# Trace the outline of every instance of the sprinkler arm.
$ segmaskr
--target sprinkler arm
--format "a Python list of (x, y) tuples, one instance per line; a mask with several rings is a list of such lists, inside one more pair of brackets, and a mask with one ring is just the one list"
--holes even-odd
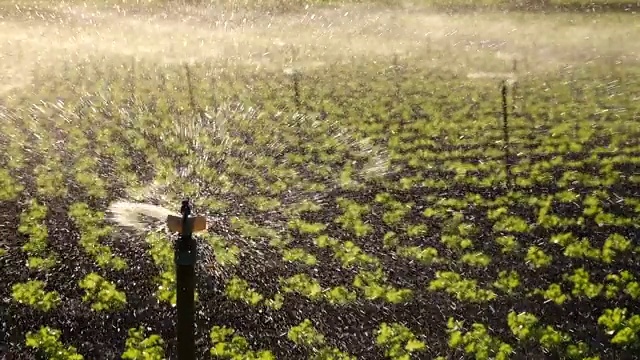
[[(187, 225), (191, 228), (191, 232), (194, 233), (203, 231), (207, 229), (206, 217), (202, 216), (191, 216), (186, 219)], [(180, 216), (168, 215), (166, 222), (168, 227), (170, 231), (174, 233), (178, 233), (182, 234), (183, 230), (183, 225), (184, 219)]]

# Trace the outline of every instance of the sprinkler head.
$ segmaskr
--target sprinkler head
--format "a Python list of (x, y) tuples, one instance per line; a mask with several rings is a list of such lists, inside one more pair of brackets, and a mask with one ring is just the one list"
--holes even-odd
[(191, 208), (190, 201), (187, 197), (187, 199), (184, 199), (182, 202), (181, 210), (180, 211), (183, 216), (190, 216), (191, 214)]

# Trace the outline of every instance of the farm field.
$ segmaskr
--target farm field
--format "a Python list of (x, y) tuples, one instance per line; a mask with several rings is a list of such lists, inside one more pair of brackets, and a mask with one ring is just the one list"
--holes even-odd
[[(381, 35), (377, 50), (361, 41), (397, 14), (370, 12), (361, 29), (310, 45), (313, 31), (298, 24), (299, 37), (255, 59), (267, 40), (248, 40), (253, 33), (284, 34), (289, 21), (274, 21), (272, 30), (260, 22), (246, 37), (246, 49), (212, 33), (197, 33), (189, 42), (218, 38), (223, 49), (213, 55), (186, 45), (181, 55), (179, 40), (153, 37), (153, 21), (138, 34), (164, 42), (169, 51), (151, 42), (140, 57), (131, 56), (144, 40), (118, 52), (104, 44), (134, 41), (124, 33), (143, 23), (134, 17), (91, 19), (121, 26), (122, 36), (64, 40), (65, 34), (87, 29), (58, 22), (24, 30), (42, 34), (44, 41), (0, 35), (0, 46), (23, 60), (23, 73), (16, 62), (0, 91), (0, 207), (0, 359), (175, 359), (175, 270), (171, 236), (151, 220), (144, 232), (121, 227), (110, 218), (109, 207), (118, 200), (155, 204), (177, 211), (184, 196), (194, 200), (196, 213), (206, 215), (212, 227), (198, 238), (201, 254), (198, 266), (197, 315), (198, 359), (634, 359), (640, 345), (640, 243), (640, 80), (638, 26), (631, 25), (632, 15), (603, 15), (598, 24), (586, 15), (575, 15), (567, 27), (586, 42), (541, 37), (536, 46), (503, 31), (513, 24), (482, 29), (492, 41), (471, 40), (457, 47), (470, 30), (461, 27), (468, 18), (396, 15), (416, 29), (424, 18), (444, 27), (427, 41), (399, 27)], [(508, 128), (503, 126), (500, 84), (508, 76)], [(322, 19), (342, 30), (355, 26), (326, 9)], [(359, 40), (346, 45), (347, 57), (324, 53), (327, 46), (345, 43), (349, 35)], [(535, 21), (527, 16), (520, 29), (535, 35)], [(19, 29), (23, 20), (0, 23), (0, 29)], [(188, 31), (174, 22), (161, 33)], [(393, 35), (406, 40), (395, 44)]]

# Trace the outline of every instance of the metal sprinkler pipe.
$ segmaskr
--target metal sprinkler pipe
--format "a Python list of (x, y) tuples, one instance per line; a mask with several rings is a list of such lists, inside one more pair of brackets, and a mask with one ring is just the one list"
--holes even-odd
[(195, 360), (195, 266), (197, 255), (197, 251), (196, 244), (192, 236), (193, 228), (193, 221), (189, 221), (192, 209), (189, 200), (187, 199), (182, 202), (181, 212), (182, 216), (182, 230), (177, 244), (175, 253), (177, 292), (177, 351), (179, 360)]

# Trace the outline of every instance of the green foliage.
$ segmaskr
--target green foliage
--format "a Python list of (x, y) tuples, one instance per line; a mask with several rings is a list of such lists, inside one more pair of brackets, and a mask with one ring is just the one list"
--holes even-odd
[(289, 228), (294, 229), (303, 234), (307, 234), (316, 235), (320, 233), (328, 227), (324, 224), (318, 223), (308, 223), (302, 220), (298, 219), (294, 219), (289, 222)]
[(0, 169), (0, 201), (15, 201), (18, 197), (20, 193), (24, 190), (24, 186), (21, 185), (16, 182), (11, 175), (8, 170), (4, 169)]
[(382, 217), (384, 223), (390, 226), (396, 225), (401, 223), (403, 219), (410, 211), (414, 204), (412, 203), (404, 203), (394, 200), (392, 196), (388, 193), (380, 193), (376, 195), (375, 201), (384, 205), (385, 211)]
[(338, 349), (326, 345), (325, 336), (317, 330), (309, 319), (305, 319), (304, 321), (290, 329), (287, 334), (288, 339), (298, 346), (305, 347), (311, 349), (312, 354), (310, 358), (312, 360), (355, 360), (356, 358)]
[(85, 294), (82, 299), (85, 302), (91, 302), (91, 308), (95, 311), (115, 311), (123, 308), (126, 303), (126, 297), (125, 293), (117, 290), (114, 284), (96, 273), (90, 273), (83, 278), (79, 283), (80, 287), (85, 290)]
[(44, 223), (48, 210), (47, 206), (40, 204), (37, 200), (32, 200), (29, 205), (29, 208), (20, 215), (20, 224), (18, 228), (18, 232), (27, 236), (28, 236), (28, 241), (21, 249), (31, 256), (38, 256), (42, 254), (46, 251), (47, 244), (48, 230)]
[(376, 344), (384, 349), (386, 356), (391, 359), (402, 360), (410, 360), (413, 353), (418, 353), (426, 349), (426, 344), (422, 341), (418, 340), (414, 334), (407, 328), (401, 324), (397, 323), (382, 323), (377, 331), (376, 340)]
[(26, 335), (26, 346), (36, 349), (48, 359), (55, 360), (84, 360), (83, 356), (77, 353), (76, 348), (72, 346), (65, 346), (60, 340), (61, 334), (60, 330), (54, 329), (47, 327), (42, 327), (36, 332), (28, 332)]
[(487, 267), (491, 263), (491, 258), (487, 255), (481, 252), (474, 252), (472, 253), (465, 253), (460, 259), (461, 262), (471, 266), (483, 268)]
[(426, 234), (428, 230), (427, 226), (423, 224), (417, 224), (415, 225), (411, 225), (407, 227), (406, 231), (407, 235), (411, 238), (418, 237), (422, 236)]
[(501, 341), (495, 337), (488, 334), (486, 327), (482, 324), (476, 323), (472, 324), (470, 331), (464, 331), (462, 327), (465, 323), (457, 321), (452, 318), (449, 318), (447, 326), (449, 334), (449, 347), (462, 350), (471, 357), (477, 360), (487, 360), (491, 359), (502, 360), (506, 360), (510, 358), (513, 352), (513, 348), (508, 344)]
[(143, 327), (136, 328), (128, 329), (128, 337), (125, 344), (125, 350), (122, 355), (122, 359), (127, 360), (162, 360), (165, 358), (164, 351), (164, 342), (160, 336), (155, 334), (145, 337), (145, 331)]
[(335, 219), (335, 222), (341, 225), (344, 230), (351, 231), (355, 236), (360, 237), (367, 235), (372, 231), (371, 225), (365, 224), (362, 219), (362, 216), (370, 210), (368, 205), (362, 205), (352, 200), (344, 198), (338, 198), (337, 201), (338, 205), (343, 212), (344, 213)]
[(333, 250), (336, 258), (338, 258), (341, 262), (343, 267), (348, 268), (355, 266), (359, 266), (361, 267), (369, 265), (375, 266), (379, 263), (378, 259), (363, 252), (360, 247), (351, 241), (347, 241), (339, 246), (334, 247)]
[(78, 202), (70, 205), (68, 214), (74, 221), (81, 233), (80, 243), (86, 253), (94, 258), (99, 266), (106, 269), (123, 270), (127, 268), (127, 264), (123, 258), (113, 255), (111, 249), (107, 246), (99, 243), (101, 239), (111, 234), (112, 228), (103, 224), (105, 216), (103, 212), (91, 210), (88, 204)]
[(331, 304), (336, 305), (342, 305), (352, 303), (357, 300), (357, 292), (350, 290), (344, 286), (336, 286), (325, 292), (325, 297)]
[(500, 245), (502, 249), (501, 248), (502, 253), (510, 253), (517, 249), (519, 245), (518, 244), (514, 236), (512, 235), (509, 235), (505, 236), (500, 236), (495, 238), (495, 242)]
[(640, 344), (638, 340), (638, 334), (640, 330), (640, 315), (627, 316), (627, 308), (614, 308), (612, 309), (606, 309), (602, 315), (598, 319), (598, 324), (604, 326), (609, 336), (611, 336), (611, 343), (620, 346), (629, 346), (635, 348)]
[(567, 345), (566, 350), (570, 357), (575, 356), (583, 356), (588, 353), (588, 349), (584, 343), (581, 343), (577, 346), (570, 343), (571, 339), (568, 334), (559, 331), (548, 325), (544, 326), (539, 324), (539, 319), (534, 315), (526, 312), (517, 314), (513, 311), (508, 314), (508, 325), (515, 337), (522, 342), (537, 342), (546, 352), (553, 351), (561, 354), (565, 349), (563, 345)]
[(603, 289), (604, 286), (601, 284), (596, 284), (591, 282), (589, 273), (583, 268), (579, 268), (574, 271), (572, 275), (564, 275), (565, 280), (567, 280), (571, 282), (573, 286), (572, 295), (577, 296), (585, 296), (589, 298), (593, 298), (599, 295)]
[(282, 289), (285, 293), (290, 292), (297, 293), (308, 298), (312, 300), (318, 300), (322, 298), (323, 294), (323, 290), (321, 286), (318, 281), (305, 274), (298, 274), (286, 279), (281, 279)]
[(393, 304), (403, 303), (409, 301), (413, 295), (413, 291), (410, 289), (399, 289), (385, 283), (385, 277), (381, 269), (379, 268), (373, 271), (359, 271), (355, 277), (353, 282), (353, 286), (360, 290), (367, 300), (375, 300), (382, 299)]
[(421, 248), (417, 246), (412, 246), (410, 247), (398, 247), (396, 250), (399, 256), (416, 260), (426, 265), (429, 265), (443, 261), (438, 256), (438, 251), (434, 248), (431, 247)]
[(431, 281), (429, 285), (429, 290), (433, 291), (444, 290), (445, 292), (455, 296), (458, 300), (474, 302), (486, 302), (494, 299), (498, 296), (493, 291), (479, 288), (476, 280), (464, 279), (460, 274), (453, 272), (448, 272), (436, 271), (436, 279)]
[(535, 268), (541, 268), (546, 267), (550, 265), (552, 260), (553, 259), (551, 255), (547, 255), (543, 250), (538, 247), (534, 245), (529, 247), (525, 260), (531, 264)]
[(145, 239), (146, 243), (150, 246), (149, 252), (153, 260), (154, 264), (160, 268), (160, 274), (154, 278), (158, 286), (156, 293), (156, 298), (160, 301), (175, 305), (177, 300), (177, 296), (175, 287), (176, 277), (174, 257), (172, 248), (168, 239), (161, 234), (157, 233), (148, 233)]
[(45, 282), (36, 280), (31, 280), (25, 283), (20, 283), (12, 285), (12, 296), (14, 300), (20, 303), (29, 305), (39, 310), (46, 312), (58, 306), (61, 301), (59, 294), (55, 291), (45, 291)]
[[(241, 249), (235, 245), (229, 245), (222, 237), (209, 234), (205, 234), (203, 238), (212, 245), (215, 257), (216, 264), (217, 264), (223, 267), (235, 265), (239, 264), (238, 256), (240, 255)], [(158, 262), (164, 264), (170, 267), (168, 263), (173, 261), (168, 258), (174, 254), (170, 254), (170, 249), (167, 241), (167, 244), (157, 251), (163, 251), (164, 256), (164, 260)]]
[[(45, 257), (31, 256), (27, 259), (27, 265), (30, 269), (41, 270), (48, 270), (52, 268), (58, 264), (58, 259), (56, 254), (50, 254)], [(0, 253), (1, 256), (1, 250)]]
[(301, 248), (296, 248), (294, 249), (287, 249), (283, 251), (283, 260), (290, 262), (299, 262), (303, 264), (311, 266), (317, 264), (317, 258), (313, 255), (307, 252)]
[(314, 348), (321, 345), (325, 343), (325, 339), (323, 335), (317, 331), (309, 319), (305, 319), (303, 322), (298, 325), (291, 328), (288, 333), (287, 337), (296, 344), (301, 346), (310, 347)]
[(510, 295), (514, 293), (516, 289), (520, 286), (520, 278), (517, 272), (513, 271), (508, 271), (504, 270), (500, 271), (498, 279), (493, 283), (493, 286), (502, 291)]
[(242, 360), (275, 360), (274, 354), (267, 350), (261, 350), (257, 351), (251, 350), (248, 342), (243, 336), (235, 335), (235, 330), (233, 329), (222, 326), (214, 326), (210, 333), (210, 338), (213, 346), (210, 351), (211, 357), (219, 359)]
[(609, 299), (615, 298), (619, 296), (621, 292), (625, 294), (630, 296), (634, 300), (640, 297), (640, 283), (636, 281), (634, 276), (630, 272), (625, 270), (620, 272), (619, 274), (609, 274), (605, 277), (607, 282), (605, 286), (605, 297)]
[(441, 242), (451, 249), (456, 250), (464, 250), (472, 247), (473, 243), (471, 239), (466, 238), (456, 235), (443, 235), (441, 238)]
[(523, 233), (528, 231), (530, 227), (524, 219), (514, 216), (505, 216), (495, 223), (493, 227), (494, 231), (502, 233)]
[(566, 301), (570, 299), (569, 295), (564, 294), (560, 285), (558, 284), (550, 284), (546, 290), (538, 289), (534, 289), (534, 294), (538, 294), (543, 296), (545, 300), (549, 300), (552, 301), (558, 305), (562, 305)]
[(235, 276), (226, 283), (225, 293), (230, 299), (235, 300), (239, 300), (243, 301), (248, 304), (254, 306), (258, 305), (265, 297), (250, 287), (248, 283), (244, 280)]
[(602, 259), (605, 263), (609, 263), (613, 262), (617, 254), (626, 252), (630, 250), (632, 244), (630, 240), (621, 235), (617, 234), (611, 234), (605, 241), (602, 251)]

